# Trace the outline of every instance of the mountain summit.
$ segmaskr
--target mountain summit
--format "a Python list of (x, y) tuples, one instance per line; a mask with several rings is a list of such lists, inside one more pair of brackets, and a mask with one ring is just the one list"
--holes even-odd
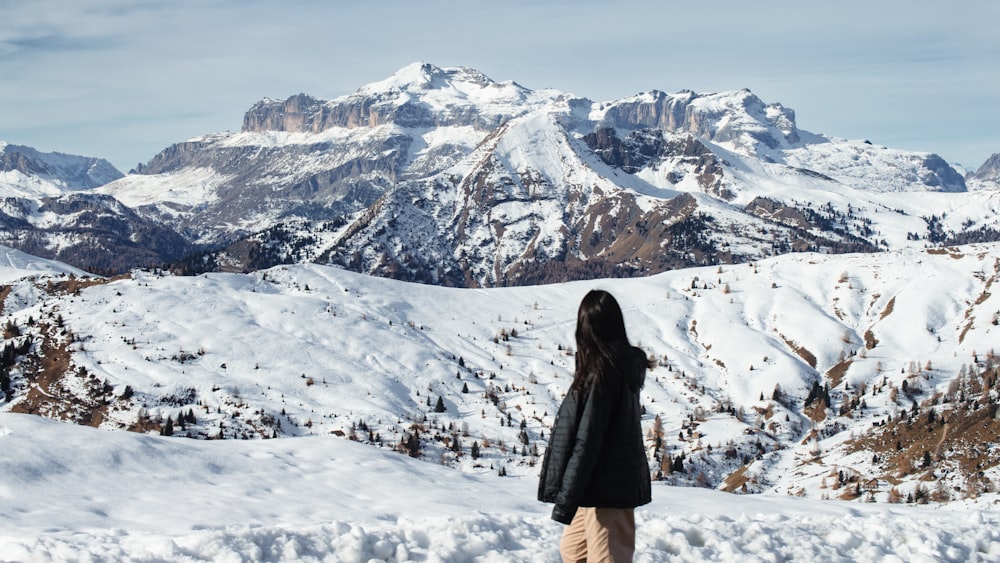
[(282, 131), (308, 133), (318, 133), (335, 128), (373, 127), (384, 124), (394, 124), (401, 127), (429, 127), (469, 126), (479, 130), (492, 130), (510, 118), (539, 108), (552, 101), (550, 96), (538, 95), (513, 83), (496, 83), (478, 71), (466, 68), (441, 68), (425, 63), (416, 63), (400, 70), (387, 79), (364, 86), (353, 94), (327, 101), (300, 94), (284, 100), (266, 99), (254, 105), (245, 115), (243, 132)]

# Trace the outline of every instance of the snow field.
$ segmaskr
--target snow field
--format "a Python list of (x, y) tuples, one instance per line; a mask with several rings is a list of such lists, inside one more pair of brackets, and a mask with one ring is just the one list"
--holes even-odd
[[(0, 561), (395, 561), (464, 562), (558, 561), (560, 525), (548, 519), (549, 506), (534, 501), (536, 479), (473, 476), (332, 437), (313, 437), (281, 440), (204, 442), (94, 430), (23, 415), (0, 414), (0, 500)], [(637, 510), (637, 562), (680, 561), (970, 561), (1000, 561), (1000, 514), (975, 509), (956, 510), (820, 501), (768, 495), (738, 496), (702, 489), (655, 486), (652, 504)]]

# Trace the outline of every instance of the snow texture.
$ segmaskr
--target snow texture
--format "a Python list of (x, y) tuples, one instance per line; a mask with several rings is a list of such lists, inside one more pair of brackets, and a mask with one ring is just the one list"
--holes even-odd
[[(0, 560), (11, 561), (416, 561), (460, 562), (557, 561), (560, 525), (548, 519), (548, 506), (534, 502), (534, 479), (474, 476), (327, 436), (283, 440), (200, 442), (82, 428), (23, 415), (0, 414), (0, 500)], [(709, 490), (655, 486), (653, 503), (637, 510), (637, 561), (884, 561), (889, 562), (1000, 561), (1000, 517), (995, 512), (849, 504), (771, 496), (740, 497)]]

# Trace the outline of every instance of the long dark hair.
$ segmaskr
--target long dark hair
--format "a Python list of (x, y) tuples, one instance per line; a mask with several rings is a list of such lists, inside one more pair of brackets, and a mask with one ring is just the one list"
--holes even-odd
[(586, 294), (579, 306), (575, 336), (577, 347), (575, 358), (575, 372), (570, 391), (587, 391), (605, 375), (617, 372), (625, 350), (631, 347), (628, 341), (622, 311), (616, 299), (605, 290), (592, 290)]

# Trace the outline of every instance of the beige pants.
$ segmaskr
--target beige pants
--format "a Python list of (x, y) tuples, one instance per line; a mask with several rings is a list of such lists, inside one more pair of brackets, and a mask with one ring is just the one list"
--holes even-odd
[(579, 507), (571, 524), (565, 528), (560, 544), (560, 553), (564, 563), (579, 563), (608, 562), (619, 563), (632, 561), (635, 543), (635, 528), (634, 509), (601, 508)]

